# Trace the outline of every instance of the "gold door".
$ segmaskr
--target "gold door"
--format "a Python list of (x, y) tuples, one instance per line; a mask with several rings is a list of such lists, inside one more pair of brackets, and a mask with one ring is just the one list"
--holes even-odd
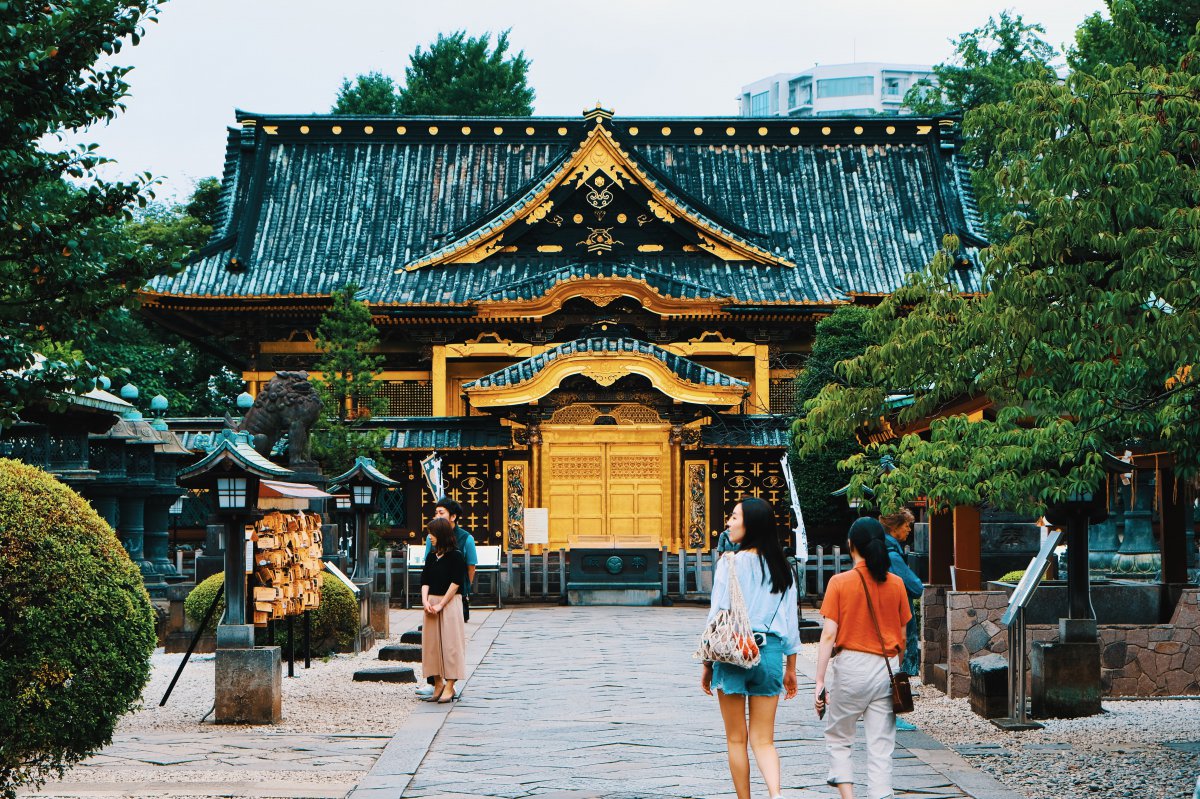
[(656, 547), (671, 539), (670, 464), (667, 425), (593, 426), (543, 426), (542, 495), (549, 510), (550, 548), (619, 546)]

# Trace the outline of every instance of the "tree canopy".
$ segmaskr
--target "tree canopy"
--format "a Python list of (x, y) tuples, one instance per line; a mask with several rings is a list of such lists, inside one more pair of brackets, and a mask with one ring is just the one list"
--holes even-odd
[[(162, 259), (122, 233), (120, 223), (134, 206), (145, 203), (151, 195), (149, 175), (130, 182), (105, 182), (95, 170), (105, 162), (95, 145), (65, 146), (60, 134), (114, 119), (123, 109), (121, 102), (128, 90), (126, 66), (96, 66), (99, 58), (117, 54), (125, 43), (138, 44), (146, 22), (156, 20), (159, 4), (150, 0), (100, 0), (88, 3), (60, 4), (12, 0), (0, 3), (0, 145), (0, 424), (13, 423), (22, 408), (34, 403), (60, 404), (61, 391), (90, 391), (96, 371), (70, 343), (93, 329), (100, 316), (131, 301), (134, 291), (155, 274), (178, 266), (177, 259)], [(44, 363), (34, 365), (37, 352), (46, 355)]]
[[(1064, 81), (1028, 81), (1017, 85), (1010, 100), (980, 107), (965, 118), (967, 131), (995, 130), (995, 152), (984, 169), (1001, 203), (1012, 210), (1000, 220), (1007, 236), (983, 253), (985, 295), (956, 293), (948, 276), (959, 244), (951, 238), (931, 264), (880, 305), (867, 322), (867, 333), (881, 343), (837, 367), (846, 384), (828, 386), (808, 406), (797, 430), (801, 452), (812, 452), (889, 418), (900, 426), (933, 418), (927, 437), (911, 433), (849, 459), (855, 491), (870, 483), (885, 508), (926, 495), (935, 506), (987, 503), (1031, 512), (1100, 484), (1102, 452), (1134, 447), (1171, 454), (1178, 475), (1195, 475), (1200, 468), (1200, 375), (1193, 368), (1200, 353), (1200, 155), (1200, 37), (1194, 37), (1179, 61), (1140, 68), (1132, 64), (1071, 73)], [(957, 402), (982, 396), (992, 408), (981, 420), (953, 410)], [(876, 464), (882, 455), (893, 457), (900, 468), (880, 475)], [(893, 411), (897, 391), (912, 398), (903, 411)]]
[[(844, 498), (832, 497), (830, 493), (844, 486), (849, 477), (838, 469), (838, 462), (863, 451), (857, 441), (851, 437), (842, 441), (832, 442), (821, 452), (809, 452), (791, 459), (799, 501), (809, 530), (810, 542), (818, 543), (822, 533), (836, 532), (836, 537), (829, 543), (842, 543), (846, 527), (856, 518)], [(795, 400), (798, 406), (817, 397), (825, 386), (842, 382), (835, 369), (838, 362), (862, 355), (870, 342), (863, 328), (871, 310), (861, 306), (842, 306), (817, 324), (812, 351), (795, 383)]]
[(529, 63), (522, 50), (508, 57), (510, 30), (500, 32), (492, 49), (490, 32), (471, 38), (462, 30), (447, 35), (441, 34), (426, 52), (419, 45), (410, 58), (410, 64), (405, 71), (405, 85), (399, 90), (397, 109), (400, 114), (421, 115), (464, 115), (531, 116), (535, 91), (527, 83)]
[(1076, 71), (1095, 72), (1100, 66), (1119, 66), (1129, 63), (1139, 67), (1176, 63), (1187, 50), (1188, 42), (1200, 21), (1200, 3), (1193, 0), (1106, 0), (1109, 16), (1105, 17), (1098, 11), (1085, 19), (1077, 29), (1075, 47), (1068, 52), (1068, 62)]
[[(206, 351), (171, 332), (144, 320), (131, 308), (119, 307), (105, 312), (85, 331), (81, 331), (73, 345), (89, 361), (111, 378), (116, 387), (130, 381), (148, 398), (160, 393), (168, 400), (171, 414), (178, 416), (220, 416), (230, 409), (244, 385), (240, 375), (229, 368), (225, 359), (216, 355), (220, 342), (213, 341)], [(180, 253), (187, 255), (206, 244), (217, 220), (220, 182), (213, 177), (198, 182), (190, 198), (182, 204), (151, 203), (122, 226), (121, 234), (165, 260)]]
[(509, 31), (505, 30), (497, 37), (493, 49), (490, 33), (469, 38), (464, 30), (442, 35), (425, 51), (420, 45), (411, 55), (404, 86), (397, 86), (394, 79), (378, 71), (358, 75), (353, 82), (345, 78), (330, 112), (337, 114), (360, 115), (440, 115), (531, 116), (535, 91), (526, 83), (530, 62), (521, 51), (509, 56)]
[(330, 113), (348, 115), (391, 115), (397, 113), (398, 99), (394, 80), (380, 72), (374, 71), (369, 73), (358, 75), (352, 84), (349, 78), (345, 78)]

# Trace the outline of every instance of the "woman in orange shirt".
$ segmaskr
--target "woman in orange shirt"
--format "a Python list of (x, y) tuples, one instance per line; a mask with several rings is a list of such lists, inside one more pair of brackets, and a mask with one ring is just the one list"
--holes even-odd
[[(849, 548), (855, 567), (830, 579), (821, 608), (825, 621), (817, 658), (815, 706), (819, 714), (825, 711), (825, 737), (831, 760), (827, 783), (837, 787), (842, 799), (854, 799), (851, 753), (857, 717), (863, 716), (867, 752), (867, 784), (869, 799), (888, 799), (894, 796), (892, 785), (892, 758), (895, 742), (895, 724), (889, 675), (884, 658), (890, 658), (895, 671), (905, 646), (905, 626), (911, 615), (903, 579), (891, 573), (882, 524), (874, 518), (859, 518), (849, 529)], [(879, 626), (872, 619), (868, 598)]]

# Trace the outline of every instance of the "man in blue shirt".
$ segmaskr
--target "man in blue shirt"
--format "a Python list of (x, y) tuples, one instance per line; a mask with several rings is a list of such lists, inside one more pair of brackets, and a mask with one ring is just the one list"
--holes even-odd
[[(472, 534), (460, 526), (457, 521), (464, 511), (458, 502), (448, 497), (443, 497), (437, 501), (434, 517), (445, 519), (455, 526), (456, 540), (459, 551), (463, 554), (467, 564), (467, 585), (461, 586), (461, 591), (464, 621), (469, 620), (469, 593), (476, 572), (477, 560), (476, 544)], [(428, 677), (429, 685), (417, 689), (417, 695), (422, 698), (432, 696), (433, 690), (432, 682), (434, 678)], [(427, 536), (425, 544), (425, 555), (426, 561), (431, 556), (433, 542), (432, 537)]]
[[(445, 519), (455, 526), (457, 545), (467, 564), (468, 585), (462, 587), (462, 591), (464, 611), (464, 619), (469, 619), (469, 606), (467, 601), (476, 571), (477, 561), (476, 542), (471, 533), (459, 526), (457, 520), (462, 514), (462, 506), (456, 501), (447, 497), (443, 497), (437, 502), (434, 517)], [(425, 554), (427, 560), (432, 550), (432, 537), (426, 537)]]
[[(904, 554), (903, 544), (912, 532), (915, 518), (909, 509), (903, 508), (896, 513), (880, 517), (880, 521), (885, 529), (885, 542), (890, 562), (889, 571), (902, 579), (909, 597), (910, 611), (913, 611), (913, 599), (922, 597), (924, 586), (921, 580), (908, 566)], [(920, 661), (919, 646), (919, 632), (916, 614), (914, 613), (906, 628), (906, 646), (903, 660), (898, 669), (912, 676), (918, 674)]]

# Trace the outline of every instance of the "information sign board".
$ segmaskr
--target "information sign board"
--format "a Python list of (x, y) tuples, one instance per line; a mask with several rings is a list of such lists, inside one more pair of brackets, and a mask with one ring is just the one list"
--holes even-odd
[(525, 508), (524, 513), (524, 541), (526, 545), (534, 544), (549, 545), (549, 524), (547, 508)]
[(1016, 615), (1017, 611), (1027, 605), (1040, 582), (1048, 564), (1050, 556), (1058, 545), (1063, 533), (1059, 529), (1050, 532), (1042, 544), (1038, 554), (1032, 560), (1011, 596), (1007, 607), (1000, 622), (1005, 625), (1011, 624)]

